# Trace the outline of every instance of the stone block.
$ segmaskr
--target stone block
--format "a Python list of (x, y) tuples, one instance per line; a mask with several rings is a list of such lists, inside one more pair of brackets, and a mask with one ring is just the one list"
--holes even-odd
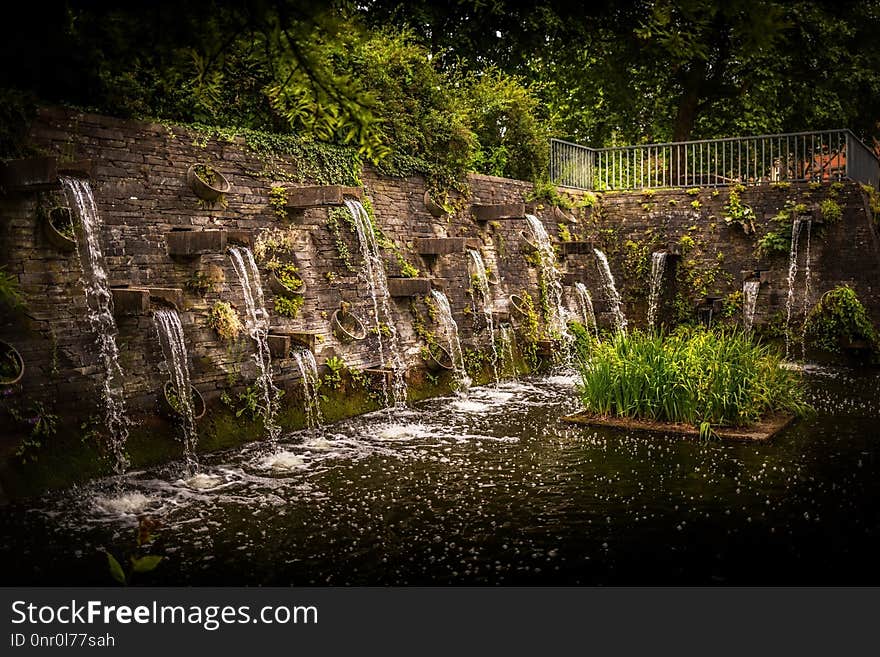
[(150, 295), (149, 291), (143, 288), (112, 288), (111, 293), (113, 298), (114, 310), (114, 315), (120, 315), (143, 314), (149, 311)]
[(400, 278), (392, 277), (387, 279), (389, 294), (393, 297), (408, 297), (425, 295), (429, 293), (431, 289), (431, 279), (423, 278)]
[(593, 255), (594, 244), (590, 241), (569, 241), (560, 243), (562, 256), (573, 255)]
[(202, 230), (200, 231), (173, 231), (166, 234), (166, 241), (169, 256), (195, 256), (212, 253), (224, 253), (227, 247), (227, 231), (219, 230)]
[(361, 188), (335, 185), (326, 185), (322, 186), (309, 186), (289, 188), (286, 208), (294, 210), (301, 210), (309, 208), (325, 206), (338, 206), (343, 204), (346, 197), (359, 199), (363, 196)]
[(522, 203), (514, 203), (512, 204), (493, 204), (485, 205), (475, 204), (471, 206), (472, 213), (476, 221), (481, 222), (504, 220), (525, 219), (525, 205)]
[(284, 359), (289, 357), (290, 351), (290, 344), (291, 342), (289, 336), (273, 334), (269, 334), (267, 337), (267, 342), (272, 358)]
[(421, 255), (444, 255), (465, 252), (466, 246), (467, 238), (459, 237), (445, 238), (415, 238), (413, 241), (415, 251)]

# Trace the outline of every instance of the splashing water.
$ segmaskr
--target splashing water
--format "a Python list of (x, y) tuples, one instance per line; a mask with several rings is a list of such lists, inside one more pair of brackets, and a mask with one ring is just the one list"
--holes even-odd
[(282, 431), (276, 422), (280, 394), (272, 381), (271, 356), (268, 344), (269, 317), (265, 304), (260, 274), (249, 247), (231, 247), (228, 251), (235, 271), (243, 288), (246, 307), (246, 327), (257, 348), (254, 357), (258, 370), (257, 384), (260, 390), (263, 404), (261, 411), (266, 431), (270, 441), (276, 441)]
[(744, 281), (743, 286), (743, 326), (745, 331), (748, 332), (752, 330), (760, 286), (760, 281)]
[(191, 391), (191, 383), (188, 362), (188, 355), (183, 330), (178, 313), (173, 310), (159, 310), (154, 313), (154, 322), (170, 376), (170, 381), (173, 387), (176, 403), (176, 410), (180, 416), (186, 465), (189, 472), (197, 468), (196, 448), (198, 440)]
[(540, 273), (546, 292), (549, 310), (551, 315), (548, 319), (551, 329), (558, 333), (567, 342), (571, 342), (571, 337), (567, 327), (565, 312), (563, 304), (563, 293), (561, 281), (561, 272), (556, 266), (556, 255), (547, 232), (542, 223), (536, 216), (526, 213), (526, 219), (533, 236), (537, 245), (540, 262)]
[[(398, 339), (398, 334), (391, 310), (391, 299), (387, 284), (387, 279), (371, 219), (361, 203), (351, 199), (345, 199), (345, 204), (353, 220), (359, 242), (363, 263), (362, 275), (369, 287), (371, 296), (374, 321), (382, 366), (386, 365), (385, 345), (382, 337), (384, 316), (386, 329), (390, 334), (388, 348), (394, 375), (392, 387), (393, 402), (396, 406), (405, 405), (408, 393), (405, 378), (405, 366)], [(386, 406), (389, 402), (387, 387), (383, 379), (383, 393)]]
[[(495, 338), (495, 330), (492, 311), (493, 303), (488, 278), (484, 261), (480, 252), (474, 249), (469, 249), (468, 253), (474, 270), (473, 279), (480, 297), (481, 310), (485, 319), (492, 349), (491, 362), (495, 383), (499, 383), (499, 375), (498, 364), (499, 356)], [(477, 303), (476, 295), (474, 295), (474, 303)]]
[(454, 385), (455, 391), (466, 396), (472, 381), (466, 371), (462, 349), (458, 334), (458, 326), (454, 319), (448, 299), (442, 291), (432, 289), (431, 293), (437, 306), (439, 323), (447, 341), (448, 347), (453, 360), (455, 381)]
[(806, 339), (807, 319), (809, 311), (809, 300), (811, 293), (811, 219), (807, 219), (806, 224), (806, 242), (805, 253), (804, 274), (803, 313), (801, 331), (801, 338), (802, 360), (806, 360)]
[(128, 459), (125, 452), (128, 435), (129, 421), (126, 412), (122, 370), (119, 364), (119, 354), (116, 341), (117, 327), (113, 313), (113, 301), (108, 285), (103, 255), (100, 244), (101, 221), (90, 185), (85, 181), (63, 175), (60, 179), (64, 194), (79, 227), (77, 231), (77, 252), (82, 274), (82, 281), (87, 303), (87, 316), (92, 331), (95, 335), (99, 356), (102, 362), (105, 375), (102, 387), (104, 409), (104, 423), (109, 435), (109, 448), (112, 455), (114, 471), (121, 474), (128, 467)]
[(628, 324), (621, 307), (621, 298), (616, 288), (615, 281), (610, 268), (606, 255), (599, 249), (593, 249), (597, 260), (597, 265), (603, 284), (603, 290), (610, 307), (614, 320), (614, 329), (618, 332), (625, 332)]
[(599, 332), (591, 296), (587, 288), (583, 283), (578, 281), (574, 286), (577, 296), (578, 304), (581, 316), (585, 326), (588, 330), (592, 326), (597, 339), (599, 338)]
[(514, 332), (512, 328), (509, 324), (501, 324), (499, 327), (499, 336), (500, 356), (501, 362), (500, 366), (502, 373), (509, 372), (513, 381), (518, 381), (517, 370), (514, 354)]
[(812, 221), (809, 217), (795, 216), (793, 220), (788, 273), (788, 291), (786, 303), (785, 342), (785, 356), (787, 360), (790, 356), (791, 348), (791, 332), (790, 327), (795, 295), (795, 286), (798, 270), (798, 254), (800, 234), (805, 223), (808, 227), (808, 235)]
[(318, 394), (319, 380), (318, 368), (314, 355), (310, 349), (303, 348), (293, 352), (294, 359), (301, 374), (304, 397), (304, 405), (308, 429), (318, 429), (323, 425), (323, 421)]
[(664, 252), (654, 252), (652, 255), (651, 274), (649, 300), (647, 319), (648, 328), (653, 329), (655, 324), (662, 290), (663, 277), (665, 273), (668, 253)]

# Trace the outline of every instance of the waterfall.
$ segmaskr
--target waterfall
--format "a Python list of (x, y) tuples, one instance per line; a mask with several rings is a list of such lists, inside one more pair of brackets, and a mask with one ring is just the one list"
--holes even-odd
[(509, 370), (514, 381), (518, 380), (517, 371), (513, 348), (514, 344), (514, 332), (509, 324), (501, 324), (499, 328), (499, 339), (501, 355), (501, 369), (503, 374), (509, 363)]
[[(481, 310), (485, 319), (487, 328), (489, 332), (490, 342), (492, 349), (492, 358), (491, 362), (495, 382), (499, 382), (498, 357), (498, 351), (495, 338), (492, 297), (486, 272), (485, 264), (479, 251), (470, 248), (468, 251), (472, 265), (475, 270), (472, 279), (481, 298)], [(473, 303), (477, 303), (475, 294)]]
[(540, 263), (540, 273), (546, 295), (546, 300), (550, 315), (548, 319), (551, 328), (568, 343), (572, 341), (567, 327), (563, 302), (563, 293), (561, 281), (561, 273), (556, 266), (556, 255), (547, 233), (541, 221), (534, 215), (526, 214), (526, 219), (537, 246)]
[[(800, 233), (806, 223), (809, 244), (811, 228), (811, 219), (807, 217), (795, 216), (793, 220), (788, 273), (788, 291), (786, 303), (785, 342), (785, 356), (789, 359), (791, 348), (791, 331), (790, 327), (795, 295), (795, 286), (798, 270), (798, 256)], [(807, 275), (809, 266), (809, 251), (807, 257)], [(807, 289), (805, 292), (805, 298), (804, 303), (806, 308)], [(809, 277), (806, 285), (809, 286)]]
[(125, 410), (124, 377), (119, 362), (119, 355), (116, 340), (117, 328), (113, 312), (113, 303), (108, 284), (100, 242), (101, 221), (90, 185), (85, 181), (63, 175), (60, 179), (64, 194), (79, 227), (77, 231), (77, 252), (82, 274), (82, 279), (87, 305), (87, 315), (91, 330), (94, 334), (105, 376), (102, 387), (104, 410), (104, 422), (109, 435), (109, 448), (114, 460), (113, 466), (115, 471), (121, 474), (129, 464), (125, 450), (128, 434), (129, 421)]
[(803, 313), (801, 331), (801, 339), (802, 359), (806, 361), (806, 337), (807, 319), (809, 311), (809, 300), (811, 292), (811, 219), (807, 219), (806, 224), (807, 237), (805, 252), (803, 307)]
[(183, 435), (184, 453), (188, 470), (193, 471), (197, 466), (196, 450), (198, 439), (191, 390), (191, 383), (188, 362), (188, 355), (183, 330), (178, 313), (173, 310), (159, 310), (154, 313), (153, 319), (168, 369), (177, 404), (175, 409), (180, 415)]
[(662, 290), (662, 285), (666, 267), (668, 253), (664, 252), (654, 252), (652, 255), (651, 274), (649, 300), (647, 319), (648, 328), (653, 329), (655, 324)]
[(591, 296), (587, 288), (583, 283), (578, 281), (574, 284), (581, 316), (583, 320), (584, 326), (588, 329), (592, 326), (598, 341), (599, 333), (593, 305)]
[(313, 352), (309, 349), (304, 348), (293, 351), (293, 357), (301, 374), (304, 397), (304, 405), (308, 429), (319, 429), (323, 424), (323, 418), (320, 407), (320, 401), (318, 395), (318, 390), (320, 382), (317, 365)]
[(594, 249), (598, 268), (603, 284), (603, 290), (614, 318), (614, 329), (618, 332), (626, 332), (627, 322), (621, 307), (621, 298), (616, 288), (615, 281), (610, 268), (606, 255), (599, 249)]
[(432, 290), (431, 293), (437, 307), (439, 323), (446, 338), (448, 347), (453, 360), (455, 379), (455, 387), (457, 392), (466, 394), (470, 386), (471, 382), (466, 370), (462, 349), (458, 334), (458, 328), (451, 311), (448, 299), (444, 293), (438, 290)]
[[(352, 217), (359, 242), (363, 263), (362, 275), (369, 287), (371, 297), (374, 322), (382, 366), (386, 365), (385, 345), (382, 338), (383, 318), (390, 335), (388, 348), (394, 374), (392, 389), (394, 405), (404, 405), (407, 399), (407, 386), (405, 380), (405, 366), (399, 345), (397, 331), (391, 310), (391, 299), (387, 285), (387, 279), (371, 219), (359, 201), (346, 199), (345, 204)], [(388, 393), (383, 377), (383, 391), (386, 405), (388, 405)]]
[(282, 431), (275, 421), (278, 409), (280, 393), (272, 382), (271, 356), (268, 344), (269, 316), (265, 304), (260, 275), (251, 250), (247, 247), (231, 247), (228, 251), (235, 271), (242, 286), (246, 305), (246, 327), (257, 348), (254, 358), (258, 368), (257, 384), (260, 390), (263, 403), (261, 411), (266, 431), (271, 441), (276, 441)]
[(758, 295), (760, 287), (760, 281), (751, 280), (753, 281), (744, 281), (743, 286), (743, 323), (744, 329), (747, 333), (752, 330)]

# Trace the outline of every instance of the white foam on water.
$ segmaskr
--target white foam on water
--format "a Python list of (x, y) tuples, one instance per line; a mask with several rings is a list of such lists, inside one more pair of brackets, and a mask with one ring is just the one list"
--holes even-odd
[(266, 457), (261, 461), (261, 465), (265, 468), (273, 471), (288, 472), (298, 470), (306, 467), (306, 462), (303, 456), (287, 451), (282, 451)]
[(99, 497), (95, 498), (94, 503), (95, 507), (103, 513), (110, 515), (135, 515), (141, 512), (153, 503), (154, 499), (138, 492), (133, 492), (124, 494), (114, 497)]
[(578, 383), (579, 375), (575, 374), (566, 374), (562, 375), (556, 375), (547, 377), (544, 379), (548, 384), (560, 386), (574, 387)]
[(199, 473), (183, 481), (183, 483), (188, 487), (197, 490), (207, 490), (215, 488), (224, 483), (224, 479), (217, 475), (212, 475), (205, 473)]
[(481, 413), (487, 411), (492, 407), (488, 404), (470, 399), (460, 399), (452, 402), (449, 406), (458, 411), (468, 413)]
[(430, 434), (422, 424), (392, 424), (378, 427), (375, 436), (381, 440), (398, 441), (404, 441), (422, 437)]

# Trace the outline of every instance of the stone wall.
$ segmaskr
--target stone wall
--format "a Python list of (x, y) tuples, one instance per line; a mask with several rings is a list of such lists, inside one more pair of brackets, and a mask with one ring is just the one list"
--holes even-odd
[[(272, 318), (273, 328), (316, 332), (318, 364), (335, 354), (357, 368), (379, 365), (375, 337), (349, 345), (335, 340), (328, 319), (344, 300), (369, 324), (372, 300), (363, 281), (346, 267), (327, 224), (330, 208), (319, 207), (281, 219), (270, 205), (269, 190), (274, 185), (295, 186), (296, 161), (285, 162), (273, 170), (241, 140), (208, 140), (186, 129), (44, 108), (30, 128), (33, 146), (62, 159), (89, 159), (97, 163), (92, 184), (104, 227), (102, 242), (111, 285), (183, 289), (181, 317), (190, 352), (193, 382), (212, 406), (223, 391), (247, 386), (256, 376), (250, 340), (244, 335), (231, 344), (220, 340), (208, 322), (209, 310), (218, 299), (231, 302), (240, 312), (245, 308), (242, 291), (226, 253), (216, 252), (185, 260), (168, 256), (166, 234), (181, 229), (225, 229), (256, 234), (270, 228), (286, 231), (297, 243), (296, 259), (307, 288), (304, 307), (297, 319)], [(681, 190), (591, 195), (568, 190), (575, 209), (563, 212), (534, 202), (528, 208), (542, 220), (552, 238), (591, 242), (607, 253), (632, 325), (643, 324), (647, 293), (646, 260), (655, 249), (681, 253), (671, 260), (660, 316), (670, 322), (717, 298), (715, 313), (725, 310), (738, 320), (737, 299), (745, 274), (764, 269), (756, 322), (777, 325), (787, 299), (788, 255), (780, 254), (761, 260), (755, 254), (756, 237), (778, 227), (772, 219), (789, 200), (804, 204), (812, 218), (819, 220), (818, 204), (831, 195), (844, 211), (839, 221), (815, 227), (811, 236), (811, 286), (805, 307), (811, 307), (823, 292), (843, 282), (854, 286), (876, 320), (880, 320), (880, 251), (876, 229), (858, 184), (751, 187), (742, 192), (742, 201), (754, 208), (756, 236), (722, 220), (730, 189)], [(17, 346), (27, 364), (22, 384), (8, 393), (24, 400), (42, 400), (63, 417), (84, 417), (95, 411), (101, 374), (85, 319), (85, 302), (76, 254), (60, 252), (48, 242), (36, 218), (36, 194), (19, 192), (0, 198), (0, 264), (18, 279), (27, 301), (26, 313), (4, 318), (0, 338)], [(538, 273), (521, 234), (529, 230), (521, 218), (476, 223), (469, 205), (524, 203), (533, 186), (524, 182), (476, 175), (470, 177), (470, 197), (454, 199), (460, 210), (448, 217), (433, 217), (424, 204), (425, 184), (421, 178), (390, 179), (367, 168), (361, 180), (382, 231), (399, 245), (403, 256), (448, 295), (465, 345), (487, 348), (487, 337), (473, 311), (468, 253), (421, 257), (412, 248), (417, 237), (465, 237), (470, 247), (479, 247), (488, 266), (501, 280), (492, 286), (497, 310), (506, 311), (509, 294), (529, 291), (538, 302)], [(150, 315), (120, 315), (118, 340), (129, 405), (136, 419), (154, 414), (158, 394), (168, 377)], [(559, 258), (566, 273), (566, 301), (573, 306), (571, 283), (579, 279), (590, 288), (602, 325), (610, 322), (591, 246), (586, 243)], [(203, 207), (186, 183), (186, 170), (197, 162), (212, 162), (232, 183), (227, 207)], [(421, 364), (410, 305), (425, 311), (422, 298), (394, 300), (395, 320), (407, 362), (414, 367)], [(298, 371), (292, 358), (274, 360), (277, 381), (289, 389), (297, 388)], [(203, 295), (188, 286), (198, 272), (211, 272), (218, 282)], [(340, 231), (356, 269), (361, 263), (356, 238), (345, 224)], [(398, 258), (386, 251), (388, 276), (399, 276)], [(796, 285), (795, 307), (803, 314), (803, 277)]]

